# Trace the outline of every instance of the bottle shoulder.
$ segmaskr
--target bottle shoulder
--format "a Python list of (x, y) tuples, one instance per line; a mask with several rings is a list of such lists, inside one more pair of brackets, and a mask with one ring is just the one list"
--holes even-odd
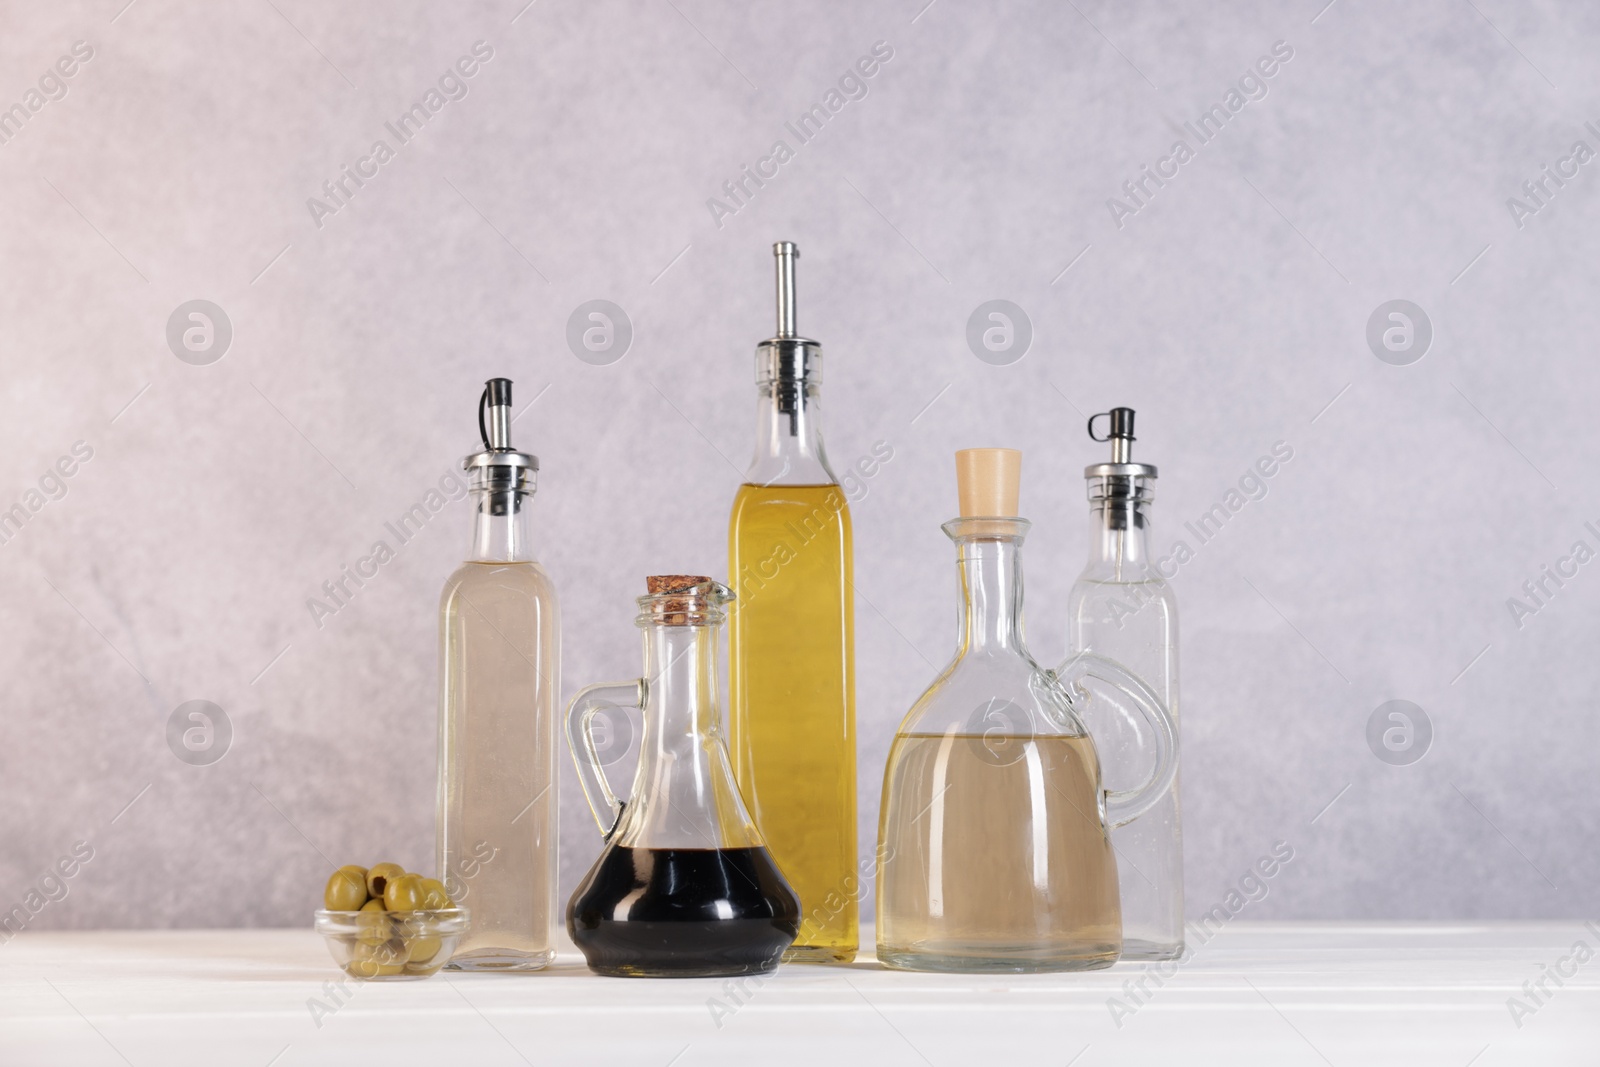
[(519, 593), (554, 606), (557, 600), (555, 586), (549, 574), (539, 562), (531, 561), (509, 562), (465, 561), (446, 579), (441, 592), (441, 602), (447, 604), (464, 592), (469, 594), (475, 590), (493, 590), (501, 594)]
[(1084, 732), (1056, 678), (1029, 657), (961, 655), (951, 662), (919, 697), (900, 723), (898, 735), (1021, 733), (1076, 735)]
[(1122, 581), (1114, 580), (1107, 570), (1091, 566), (1080, 575), (1069, 592), (1069, 603), (1075, 605), (1087, 601), (1102, 602), (1115, 599), (1131, 600), (1141, 603), (1159, 603), (1164, 614), (1175, 618), (1177, 610), (1177, 598), (1171, 582), (1153, 574), (1140, 580)]
[(778, 484), (761, 484), (746, 481), (737, 489), (730, 512), (730, 523), (735, 530), (745, 521), (771, 521), (781, 523), (796, 516), (832, 520), (848, 533), (852, 527), (847, 495), (838, 483)]
[(839, 485), (839, 481), (818, 441), (813, 449), (796, 450), (786, 449), (776, 450), (760, 446), (745, 473), (744, 481), (748, 484), (763, 486), (781, 486)]

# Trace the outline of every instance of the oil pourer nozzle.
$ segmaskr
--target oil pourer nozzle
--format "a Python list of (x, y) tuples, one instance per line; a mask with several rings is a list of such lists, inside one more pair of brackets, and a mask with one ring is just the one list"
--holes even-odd
[(485, 449), (492, 451), (511, 451), (510, 432), (512, 397), (512, 380), (504, 378), (492, 378), (486, 384), (480, 402), (479, 414), (480, 432)]
[(821, 383), (821, 347), (818, 342), (800, 336), (797, 331), (796, 290), (795, 276), (799, 250), (795, 242), (781, 241), (773, 245), (776, 280), (776, 333), (757, 347), (757, 383), (775, 386), (778, 412), (789, 417), (790, 436), (799, 436), (800, 412), (804, 404), (807, 385)]
[[(1125, 529), (1130, 518), (1141, 527), (1144, 523), (1143, 515), (1135, 506), (1151, 498), (1147, 481), (1157, 478), (1157, 468), (1152, 465), (1134, 462), (1131, 455), (1134, 436), (1135, 410), (1125, 407), (1117, 407), (1108, 412), (1094, 414), (1088, 421), (1088, 433), (1093, 441), (1111, 443), (1111, 460), (1107, 463), (1093, 464), (1085, 468), (1085, 476), (1089, 483), (1090, 499), (1103, 502), (1105, 506), (1105, 520), (1112, 529)], [(1095, 432), (1095, 422), (1100, 418), (1107, 419), (1107, 429), (1103, 437)]]
[[(1134, 463), (1131, 456), (1132, 444), (1136, 439), (1134, 435), (1135, 410), (1127, 407), (1116, 407), (1107, 412), (1095, 414), (1089, 418), (1087, 427), (1089, 436), (1096, 442), (1110, 442), (1112, 455), (1109, 463), (1092, 465), (1085, 472), (1086, 477), (1125, 476), (1156, 478), (1156, 468), (1150, 465)], [(1107, 430), (1103, 436), (1096, 433), (1095, 422), (1102, 418), (1107, 419)]]
[(492, 503), (493, 513), (503, 514), (508, 502), (512, 508), (520, 509), (523, 496), (534, 491), (539, 462), (537, 456), (516, 450), (511, 442), (512, 402), (512, 380), (505, 378), (493, 378), (486, 382), (478, 407), (478, 420), (483, 449), (466, 457), (462, 465), (471, 477), (471, 487), (502, 491)]
[[(1134, 432), (1135, 410), (1125, 407), (1117, 407), (1106, 413), (1099, 413), (1090, 417), (1088, 421), (1088, 432), (1091, 439), (1100, 442), (1110, 441), (1112, 445), (1112, 463), (1119, 464), (1131, 463), (1131, 445), (1135, 439)], [(1105, 436), (1097, 436), (1094, 427), (1095, 419), (1108, 418), (1108, 429)]]
[(796, 337), (795, 274), (795, 264), (799, 257), (798, 246), (792, 242), (782, 241), (774, 244), (773, 250), (776, 262), (777, 339), (791, 339)]

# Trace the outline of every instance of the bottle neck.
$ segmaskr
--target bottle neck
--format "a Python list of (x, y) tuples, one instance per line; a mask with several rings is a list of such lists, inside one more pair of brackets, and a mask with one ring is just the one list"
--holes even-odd
[(644, 711), (644, 744), (641, 750), (641, 766), (670, 753), (675, 759), (691, 758), (702, 740), (721, 736), (721, 722), (718, 677), (718, 627), (714, 625), (669, 625), (657, 623), (645, 627), (645, 678), (648, 686), (647, 705)]
[(1084, 577), (1111, 582), (1134, 582), (1148, 580), (1153, 573), (1148, 544), (1149, 518), (1152, 496), (1141, 479), (1118, 479), (1090, 480), (1089, 553)]
[(474, 525), (469, 560), (473, 562), (528, 562), (533, 560), (529, 505), (532, 494), (522, 490), (499, 488), (474, 488), (471, 493), (475, 508)]
[(959, 630), (961, 637), (960, 656), (1006, 653), (1026, 654), (1022, 633), (1022, 614), (1023, 596), (1019, 537), (980, 537), (957, 539), (960, 600)]
[(757, 417), (755, 454), (745, 479), (748, 483), (761, 485), (782, 484), (808, 485), (837, 484), (837, 480), (828, 464), (824, 450), (820, 425), (820, 390), (814, 382), (769, 380), (758, 383)]
[(628, 847), (673, 848), (737, 848), (758, 846), (762, 840), (746, 810), (733, 775), (722, 734), (719, 689), (719, 625), (675, 625), (652, 623), (645, 627), (646, 690), (639, 758), (625, 820), (615, 842)]

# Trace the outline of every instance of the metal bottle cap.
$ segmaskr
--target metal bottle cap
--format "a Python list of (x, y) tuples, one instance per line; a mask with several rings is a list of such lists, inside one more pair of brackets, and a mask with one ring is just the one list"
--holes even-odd
[[(1130, 477), (1157, 478), (1157, 468), (1152, 465), (1131, 462), (1131, 445), (1136, 439), (1134, 435), (1135, 410), (1130, 408), (1119, 407), (1105, 413), (1097, 413), (1089, 418), (1087, 430), (1092, 440), (1099, 442), (1110, 442), (1112, 446), (1111, 463), (1092, 464), (1084, 469), (1085, 478), (1098, 478), (1115, 476)], [(1108, 428), (1105, 436), (1097, 436), (1094, 429), (1094, 421), (1100, 418), (1108, 418)]]
[(487, 381), (479, 403), (478, 420), (484, 449), (467, 456), (462, 463), (463, 469), (473, 473), (490, 488), (521, 489), (529, 488), (533, 473), (539, 469), (539, 460), (535, 455), (515, 450), (511, 444), (512, 380), (504, 378), (494, 378)]

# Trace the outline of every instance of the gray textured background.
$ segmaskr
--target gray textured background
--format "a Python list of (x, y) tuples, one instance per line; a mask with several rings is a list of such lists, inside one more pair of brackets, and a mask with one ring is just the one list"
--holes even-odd
[[(432, 862), (437, 590), (466, 547), (468, 509), (453, 503), (320, 630), (304, 604), (469, 450), (481, 380), (516, 379), (519, 440), (543, 457), (536, 536), (565, 603), (565, 690), (638, 671), (631, 601), (649, 571), (723, 571), (727, 509), (752, 445), (752, 345), (770, 332), (770, 241), (801, 243), (801, 327), (827, 345), (825, 433), (841, 468), (886, 441), (895, 453), (856, 505), (862, 850), (874, 839), (882, 765), (895, 724), (953, 647), (953, 555), (937, 525), (955, 511), (951, 451), (986, 444), (1023, 448), (1030, 640), (1042, 660), (1064, 651), (1066, 594), (1085, 554), (1083, 415), (1121, 403), (1140, 410), (1140, 456), (1161, 465), (1155, 541), (1163, 551), (1279, 440), (1295, 457), (1181, 572), (1187, 883), (1191, 914), (1208, 909), (1279, 839), (1297, 851), (1252, 918), (1557, 917), (1595, 912), (1597, 563), (1588, 565), (1519, 630), (1505, 602), (1600, 520), (1600, 447), (1592, 428), (1599, 162), (1591, 162), (1519, 230), (1505, 203), (1600, 121), (1600, 11), (1579, 2), (1251, 3), (819, 4), (496, 2), (330, 5), (301, 0), (5, 4), (0, 102), (18, 101), (77, 39), (95, 55), (0, 151), (0, 509), (12, 506), (79, 439), (94, 455), (0, 552), (1, 901), (8, 909), (80, 838), (96, 853), (37, 926), (305, 925), (331, 860)], [(468, 88), (319, 229), (305, 205), (479, 39), (495, 50)], [(1295, 54), (1219, 136), (1119, 229), (1105, 203), (1281, 39)], [(894, 58), (747, 206), (717, 227), (705, 203), (880, 40)], [(1034, 323), (1032, 350), (1010, 367), (980, 363), (965, 345), (967, 315), (990, 298), (1015, 300)], [(596, 297), (621, 304), (636, 329), (631, 351), (610, 367), (581, 363), (563, 340), (572, 309)], [(1380, 363), (1364, 340), (1369, 314), (1395, 297), (1420, 303), (1436, 333), (1425, 359), (1404, 368)], [(168, 315), (196, 297), (220, 304), (235, 327), (231, 349), (209, 367), (181, 363), (163, 339)], [(1432, 750), (1411, 766), (1384, 765), (1364, 740), (1372, 710), (1396, 697), (1417, 702), (1433, 722)], [(193, 698), (226, 708), (236, 734), (222, 762), (191, 768), (167, 749), (168, 715)], [(563, 751), (563, 895), (599, 844)]]

